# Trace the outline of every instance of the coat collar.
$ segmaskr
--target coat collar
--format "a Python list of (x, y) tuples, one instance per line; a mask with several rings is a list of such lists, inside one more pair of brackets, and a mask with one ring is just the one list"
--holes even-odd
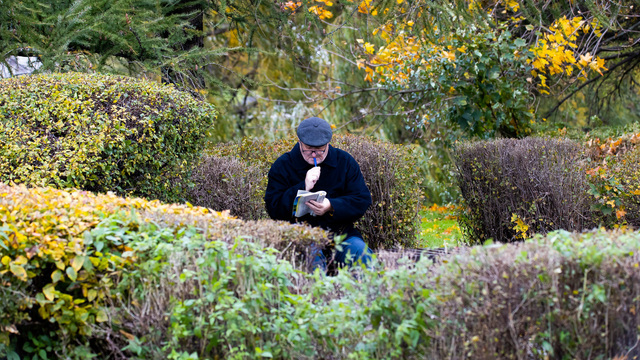
[[(302, 156), (299, 143), (298, 141), (290, 152), (293, 162), (294, 166), (299, 169), (307, 169), (313, 166), (307, 163)], [(325, 165), (331, 167), (336, 167), (338, 163), (337, 154), (337, 149), (329, 145), (328, 154), (324, 161), (319, 165)]]

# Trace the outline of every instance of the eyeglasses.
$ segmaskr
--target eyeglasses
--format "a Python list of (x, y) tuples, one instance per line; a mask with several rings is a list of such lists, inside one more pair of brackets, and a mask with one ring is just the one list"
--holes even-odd
[(322, 156), (326, 151), (327, 150), (326, 147), (322, 150), (308, 149), (309, 150), (301, 149), (301, 151), (306, 155), (312, 155), (314, 152), (317, 156), (318, 155)]

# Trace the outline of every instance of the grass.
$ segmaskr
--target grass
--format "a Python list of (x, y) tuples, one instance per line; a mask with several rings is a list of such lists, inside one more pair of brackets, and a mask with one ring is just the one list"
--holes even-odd
[(420, 232), (418, 236), (418, 247), (427, 248), (455, 247), (458, 246), (462, 239), (462, 235), (459, 228), (455, 215), (455, 205), (439, 206), (435, 204), (429, 207), (424, 206), (420, 212), (421, 222)]

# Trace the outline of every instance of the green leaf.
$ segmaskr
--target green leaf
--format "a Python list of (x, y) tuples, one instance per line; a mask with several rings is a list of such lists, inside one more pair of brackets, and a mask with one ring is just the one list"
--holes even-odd
[(526, 45), (526, 41), (520, 38), (516, 39), (514, 43), (515, 43), (516, 46), (520, 47), (524, 47)]
[(454, 104), (462, 106), (467, 105), (467, 103), (466, 96), (459, 96), (461, 97), (456, 97), (454, 100)]
[(55, 297), (55, 285), (53, 284), (46, 284), (43, 289), (43, 293), (46, 299), (50, 301), (53, 301)]
[(104, 310), (99, 310), (97, 314), (96, 315), (96, 322), (104, 322), (108, 320), (108, 318)]
[(60, 270), (56, 269), (52, 274), (51, 277), (53, 281), (53, 283), (55, 283), (59, 282), (62, 276), (62, 272)]
[(72, 267), (70, 266), (66, 268), (66, 272), (67, 276), (73, 281), (76, 281), (77, 277), (77, 273), (75, 269)]
[(87, 293), (87, 297), (88, 301), (93, 301), (97, 296), (97, 291), (94, 289), (89, 289)]

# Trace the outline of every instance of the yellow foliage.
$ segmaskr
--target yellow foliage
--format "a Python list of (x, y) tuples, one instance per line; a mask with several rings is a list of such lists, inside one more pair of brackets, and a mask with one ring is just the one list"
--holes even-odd
[[(580, 17), (576, 17), (569, 19), (565, 16), (557, 20), (550, 28), (550, 33), (545, 34), (532, 49), (535, 57), (532, 64), (535, 69), (539, 71), (546, 71), (550, 75), (560, 75), (565, 74), (568, 76), (572, 76), (574, 67), (578, 68), (580, 76), (577, 78), (586, 81), (589, 69), (597, 72), (602, 75), (602, 70), (607, 70), (604, 66), (604, 60), (598, 57), (594, 58), (590, 53), (582, 54), (576, 54), (574, 49), (578, 48), (577, 42), (577, 35), (581, 29), (585, 33), (593, 28), (595, 34), (597, 27), (597, 23), (588, 23)], [(539, 85), (543, 87), (548, 87), (544, 81)], [(577, 55), (580, 60), (575, 60)]]
[[(225, 213), (214, 212), (208, 209), (189, 205), (170, 205), (138, 198), (124, 198), (111, 194), (95, 194), (80, 190), (67, 191), (50, 188), (28, 188), (23, 185), (11, 186), (0, 184), (0, 273), (5, 280), (10, 273), (18, 282), (28, 282), (37, 277), (42, 290), (35, 298), (27, 299), (25, 304), (36, 302), (39, 306), (38, 312), (43, 319), (50, 319), (61, 324), (75, 324), (82, 335), (89, 331), (90, 317), (100, 321), (100, 306), (108, 295), (113, 282), (112, 278), (135, 261), (135, 255), (122, 239), (103, 240), (103, 244), (89, 243), (88, 233), (110, 215), (124, 211), (139, 210), (146, 214), (185, 214), (224, 219), (232, 219)], [(143, 221), (153, 221), (144, 217)]]
[(365, 14), (369, 14), (373, 8), (371, 4), (371, 0), (364, 0), (359, 4), (358, 8), (358, 12)]
[(333, 17), (333, 14), (329, 11), (325, 9), (322, 7), (317, 6), (313, 6), (309, 8), (309, 12), (310, 12), (316, 15), (322, 20), (329, 19)]
[(511, 222), (515, 224), (513, 228), (517, 233), (517, 237), (523, 239), (523, 240), (528, 238), (529, 236), (528, 235), (529, 227), (517, 214), (513, 213), (511, 218)]
[(297, 2), (289, 1), (284, 4), (285, 9), (292, 11), (292, 12), (298, 9), (302, 4), (302, 2)]

